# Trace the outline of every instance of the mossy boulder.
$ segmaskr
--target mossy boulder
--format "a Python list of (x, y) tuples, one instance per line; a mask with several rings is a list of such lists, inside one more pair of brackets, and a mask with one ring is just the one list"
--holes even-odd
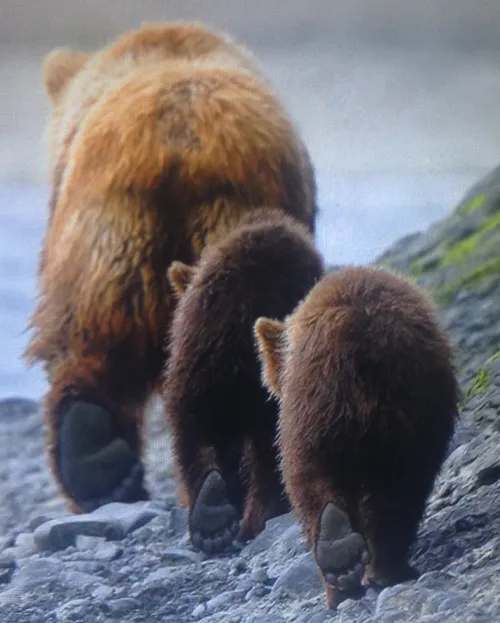
[(403, 238), (376, 260), (377, 264), (388, 266), (409, 275), (428, 290), (437, 305), (442, 322), (452, 335), (459, 347), (458, 358), (460, 367), (470, 382), (478, 372), (481, 361), (497, 352), (500, 347), (500, 166), (471, 188), (449, 216), (433, 225), (427, 232), (415, 234)]

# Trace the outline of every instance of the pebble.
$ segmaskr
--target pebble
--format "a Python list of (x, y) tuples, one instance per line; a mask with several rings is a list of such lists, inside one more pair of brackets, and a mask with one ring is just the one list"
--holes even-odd
[(129, 614), (133, 610), (140, 608), (140, 604), (138, 600), (131, 598), (121, 598), (108, 601), (103, 605), (103, 611), (110, 614), (116, 618), (120, 618), (125, 615)]
[(255, 582), (264, 583), (268, 581), (268, 575), (267, 570), (263, 567), (258, 567), (252, 571), (252, 578)]
[(207, 612), (207, 608), (205, 604), (203, 603), (195, 607), (192, 613), (192, 617), (198, 618), (202, 617)]

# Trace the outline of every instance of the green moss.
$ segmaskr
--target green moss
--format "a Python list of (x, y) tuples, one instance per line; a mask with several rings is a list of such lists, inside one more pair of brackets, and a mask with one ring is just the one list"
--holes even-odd
[(500, 227), (500, 210), (490, 216), (479, 230), (447, 248), (444, 255), (441, 260), (440, 265), (442, 267), (453, 265), (464, 265), (469, 255), (478, 249), (478, 246), (481, 242), (486, 234), (490, 231)]
[(484, 194), (480, 194), (470, 201), (461, 207), (458, 211), (461, 215), (468, 215), (481, 207), (485, 202), (488, 197)]
[(444, 253), (445, 245), (441, 244), (430, 254), (422, 258), (417, 259), (410, 263), (408, 269), (408, 274), (412, 277), (416, 279), (436, 269), (440, 268), (442, 254)]
[(490, 372), (486, 371), (483, 367), (480, 367), (476, 375), (472, 381), (467, 392), (467, 397), (471, 397), (475, 395), (484, 393), (487, 389), (489, 387), (491, 376)]
[(500, 360), (500, 348), (498, 349), (497, 349), (495, 353), (486, 360), (486, 364), (490, 364), (494, 362), (495, 361)]
[(435, 290), (436, 301), (441, 305), (445, 305), (449, 303), (457, 291), (463, 288), (474, 288), (481, 285), (486, 282), (495, 277), (500, 278), (500, 258), (496, 258), (485, 262), (474, 268), (450, 283), (448, 283), (442, 288)]

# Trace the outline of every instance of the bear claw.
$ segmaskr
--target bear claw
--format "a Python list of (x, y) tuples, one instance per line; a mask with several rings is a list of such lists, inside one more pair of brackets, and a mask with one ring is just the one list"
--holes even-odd
[(198, 495), (189, 515), (189, 530), (193, 547), (208, 554), (217, 554), (231, 549), (234, 540), (239, 530), (239, 522), (236, 510), (228, 500), (226, 484), (218, 471), (212, 470), (207, 475), (199, 491)]
[(98, 405), (81, 401), (74, 401), (66, 405), (63, 412), (58, 441), (58, 465), (63, 485), (69, 496), (83, 512), (90, 512), (101, 506), (111, 502), (124, 502), (129, 503), (149, 499), (149, 494), (143, 485), (144, 477), (144, 466), (125, 439), (117, 436), (111, 417), (107, 411)]
[[(319, 532), (315, 549), (315, 557), (324, 579), (331, 593), (335, 593), (337, 602), (344, 597), (360, 596), (364, 590), (361, 584), (365, 569), (365, 565), (369, 562), (369, 558), (364, 539), (361, 535), (352, 531), (348, 516), (332, 503), (328, 503), (322, 513), (320, 519)], [(334, 603), (329, 603), (330, 607), (334, 607)]]

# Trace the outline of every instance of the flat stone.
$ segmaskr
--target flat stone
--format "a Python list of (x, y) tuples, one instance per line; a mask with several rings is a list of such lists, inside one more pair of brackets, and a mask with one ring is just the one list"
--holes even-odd
[(34, 540), (39, 550), (44, 551), (53, 551), (65, 549), (76, 544), (76, 538), (80, 535), (97, 537), (101, 537), (110, 540), (119, 540), (123, 539), (126, 533), (123, 526), (123, 523), (104, 516), (100, 517), (93, 514), (87, 514), (85, 515), (72, 515), (52, 520), (43, 524), (36, 529), (34, 533)]
[(164, 511), (153, 509), (148, 502), (137, 502), (133, 504), (129, 504), (117, 502), (114, 502), (98, 508), (89, 515), (95, 518), (107, 518), (120, 525), (123, 532), (126, 535), (143, 526)]

